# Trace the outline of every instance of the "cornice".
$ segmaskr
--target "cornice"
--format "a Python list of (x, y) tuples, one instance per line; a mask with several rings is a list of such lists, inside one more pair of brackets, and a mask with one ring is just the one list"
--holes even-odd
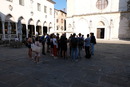
[(83, 16), (98, 15), (109, 14), (113, 14), (126, 13), (130, 13), (130, 11), (120, 11), (116, 12), (110, 12), (98, 13), (94, 13), (84, 14), (76, 15), (68, 16), (67, 18), (79, 17), (80, 15), (80, 17)]

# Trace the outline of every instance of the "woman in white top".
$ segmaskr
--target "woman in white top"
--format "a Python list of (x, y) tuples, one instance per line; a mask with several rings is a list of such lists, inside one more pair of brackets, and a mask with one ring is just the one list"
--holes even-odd
[(57, 53), (58, 43), (57, 42), (56, 35), (54, 35), (53, 38), (53, 43), (54, 47), (53, 48), (53, 53), (55, 59), (57, 55)]
[(40, 40), (39, 42), (39, 37), (36, 37), (35, 40), (35, 50), (32, 51), (36, 53), (35, 54), (34, 60), (37, 64), (39, 61), (39, 59), (41, 55), (42, 49), (42, 44)]

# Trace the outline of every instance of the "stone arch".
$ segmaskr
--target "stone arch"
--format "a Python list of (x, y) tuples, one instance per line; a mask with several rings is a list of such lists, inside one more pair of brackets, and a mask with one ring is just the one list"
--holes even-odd
[(48, 22), (44, 21), (43, 26), (43, 34), (46, 33), (47, 33), (47, 23)]
[(108, 31), (109, 33), (108, 27), (109, 29), (109, 23), (107, 19), (107, 18), (100, 16), (102, 17), (97, 18), (96, 22), (95, 20), (95, 26), (96, 24), (95, 30), (92, 31), (94, 32), (96, 37), (100, 39), (106, 39), (108, 36)]
[(45, 21), (44, 20), (43, 26), (47, 26), (47, 22)]
[[(7, 14), (5, 17), (5, 24), (4, 22), (5, 30), (5, 34), (8, 34), (10, 31), (11, 36), (9, 36), (13, 38), (14, 36), (11, 34), (16, 34), (16, 25), (14, 17), (10, 14)], [(10, 25), (10, 30), (9, 28)]]
[(28, 22), (28, 25), (34, 25), (34, 21), (31, 17)]
[[(21, 30), (19, 30), (19, 26), (17, 26), (18, 31), (18, 35), (22, 41), (23, 40), (25, 39), (27, 34), (26, 23), (25, 18), (24, 20), (23, 16), (20, 16), (18, 19), (18, 23), (21, 22)], [(22, 35), (20, 34), (19, 36), (19, 33), (22, 33)]]
[(101, 26), (105, 26), (105, 25), (103, 21), (98, 21), (100, 22), (96, 25)]
[(20, 20), (22, 24), (26, 24), (26, 23), (25, 19), (21, 16), (18, 18), (18, 22)]
[(28, 34), (32, 35), (33, 37), (35, 34), (35, 32), (34, 21), (31, 17), (28, 22)]
[(15, 22), (15, 21), (14, 17), (10, 14), (8, 14), (7, 16), (6, 14), (5, 21), (6, 22), (10, 21), (11, 22)]
[(95, 18), (98, 20), (95, 20), (95, 24), (98, 25), (99, 21), (100, 22), (104, 23), (105, 27), (108, 27), (109, 26), (109, 22), (108, 22), (107, 18), (106, 18), (102, 16), (100, 17)]
[(42, 31), (41, 22), (39, 19), (36, 23), (36, 34), (41, 35), (42, 35)]
[(89, 32), (90, 34), (88, 27), (88, 23), (86, 19), (84, 18), (80, 18), (76, 24), (75, 22), (76, 29), (74, 29), (74, 32), (77, 34), (82, 33), (80, 34), (87, 35)]
[(36, 23), (37, 26), (41, 26), (41, 21), (39, 19)]
[(49, 23), (49, 28), (47, 32), (48, 33), (53, 32), (52, 29), (52, 22)]

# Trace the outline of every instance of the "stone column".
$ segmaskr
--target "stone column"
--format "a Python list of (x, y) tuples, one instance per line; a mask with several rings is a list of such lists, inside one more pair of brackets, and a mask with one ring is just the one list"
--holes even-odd
[(17, 22), (15, 23), (16, 27), (16, 34), (18, 38), (18, 29)]
[(28, 25), (24, 24), (26, 25), (26, 38), (28, 38), (29, 30), (28, 29)]
[(37, 33), (36, 29), (36, 25), (34, 25), (34, 29), (35, 37)]
[(43, 35), (43, 26), (41, 26), (41, 35)]
[(5, 40), (5, 27), (4, 23), (6, 22), (2, 21), (2, 33), (3, 31), (2, 39)]

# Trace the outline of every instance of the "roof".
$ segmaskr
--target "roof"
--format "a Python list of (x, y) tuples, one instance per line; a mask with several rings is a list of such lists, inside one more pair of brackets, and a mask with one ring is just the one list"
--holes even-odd
[(66, 14), (66, 12), (62, 10), (54, 9), (61, 12), (62, 12)]
[(57, 3), (52, 0), (46, 0), (54, 4), (55, 4)]

